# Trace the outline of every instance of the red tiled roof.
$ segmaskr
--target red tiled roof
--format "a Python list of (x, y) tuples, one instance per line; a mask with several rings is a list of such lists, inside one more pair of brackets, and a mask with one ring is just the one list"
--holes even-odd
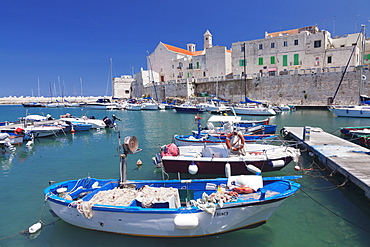
[[(162, 43), (168, 50), (178, 53), (182, 53), (182, 54), (194, 56), (198, 56), (203, 54), (204, 50), (197, 51), (193, 52), (191, 52), (187, 50), (170, 45)], [(229, 50), (225, 50), (230, 53), (232, 52)]]
[(162, 44), (169, 50), (177, 53), (181, 53), (184, 54), (194, 56), (194, 52), (191, 52), (187, 50), (180, 48), (170, 45), (166, 44)]

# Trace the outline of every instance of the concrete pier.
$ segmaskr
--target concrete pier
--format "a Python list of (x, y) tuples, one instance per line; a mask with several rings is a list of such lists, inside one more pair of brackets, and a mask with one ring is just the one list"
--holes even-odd
[(282, 132), (283, 133), (302, 143), (307, 149), (315, 154), (321, 162), (332, 170), (341, 173), (342, 175), (350, 180), (365, 192), (365, 196), (370, 200), (370, 150), (366, 148), (323, 131), (319, 128), (310, 127), (309, 130), (304, 133), (305, 127), (283, 127)]

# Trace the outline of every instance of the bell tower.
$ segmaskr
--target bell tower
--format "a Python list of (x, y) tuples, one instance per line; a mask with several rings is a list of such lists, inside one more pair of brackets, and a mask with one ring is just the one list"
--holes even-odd
[(212, 35), (209, 31), (208, 29), (204, 34), (204, 49), (211, 48), (212, 46)]

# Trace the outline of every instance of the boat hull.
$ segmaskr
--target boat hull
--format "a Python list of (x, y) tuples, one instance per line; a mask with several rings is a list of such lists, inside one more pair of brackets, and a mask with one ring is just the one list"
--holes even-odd
[[(204, 197), (204, 193), (210, 196), (216, 192), (221, 185), (230, 186), (233, 182), (238, 181), (237, 177), (212, 179), (190, 180), (127, 181), (130, 185), (137, 188), (126, 189), (127, 194), (121, 195), (127, 202), (111, 205), (103, 203), (112, 201), (112, 195), (119, 195), (118, 180), (102, 180), (90, 178), (85, 178), (80, 180), (68, 181), (52, 185), (45, 189), (44, 193), (53, 212), (65, 222), (82, 228), (100, 231), (139, 236), (154, 237), (197, 237), (223, 233), (244, 228), (253, 228), (265, 223), (280, 204), (288, 197), (298, 191), (300, 185), (291, 181), (274, 178), (263, 178), (255, 175), (255, 179), (260, 180), (262, 191), (258, 191), (251, 194), (240, 194), (236, 196), (236, 200), (228, 201), (222, 204), (209, 203), (214, 206), (212, 211), (205, 210), (201, 205), (196, 202), (175, 206), (161, 205), (145, 207), (138, 203), (136, 194), (130, 200), (127, 196), (148, 183), (155, 190), (165, 187), (171, 191), (176, 190), (181, 199), (181, 194), (187, 198), (196, 200)], [(65, 189), (62, 196), (57, 190), (61, 188)], [(90, 194), (85, 194), (79, 199), (83, 191), (90, 191)], [(108, 191), (108, 197), (104, 197)], [(189, 195), (192, 190), (193, 196)], [(99, 185), (94, 187), (95, 183)]]
[[(197, 210), (197, 212), (182, 210), (159, 210), (155, 213), (145, 213), (143, 209), (137, 208), (136, 211), (142, 211), (135, 214), (135, 209), (129, 211), (125, 210), (106, 210), (102, 207), (93, 207), (93, 218), (89, 219), (85, 218), (81, 214), (77, 209), (64, 204), (60, 204), (49, 200), (49, 204), (52, 210), (64, 221), (70, 224), (87, 229), (115, 233), (138, 236), (155, 237), (197, 237), (223, 233), (244, 228), (253, 228), (265, 223), (276, 209), (283, 201), (282, 199), (272, 203), (231, 208), (218, 208), (214, 216), (205, 212)], [(199, 225), (193, 229), (178, 229), (173, 222), (175, 217), (180, 214), (188, 214), (199, 219)]]
[(341, 117), (349, 117), (366, 118), (370, 118), (370, 107), (358, 107), (354, 106), (356, 107), (350, 107), (346, 108), (342, 107), (337, 107), (339, 108), (334, 107), (330, 109), (336, 116)]
[[(187, 145), (196, 146), (202, 146), (206, 144), (209, 145), (218, 145), (226, 142), (226, 139), (227, 135), (225, 134), (214, 135), (210, 134), (208, 137), (202, 136), (198, 139), (196, 139), (196, 135), (175, 135), (173, 139), (174, 139), (174, 143), (178, 146), (189, 146)], [(246, 143), (251, 143), (275, 138), (278, 136), (269, 134), (253, 135), (245, 134), (243, 136)]]
[[(168, 156), (164, 156), (166, 157), (162, 157), (162, 165), (167, 173), (189, 173), (189, 165), (193, 163), (198, 166), (197, 174), (204, 174), (225, 175), (225, 167), (226, 163), (230, 164), (231, 175), (255, 174), (247, 169), (246, 165), (252, 165), (264, 172), (278, 171), (282, 169), (288, 165), (293, 159), (292, 157), (288, 156), (283, 156), (278, 158), (270, 159), (266, 158), (262, 159), (256, 159), (255, 157), (245, 158), (197, 158), (187, 157), (187, 158)], [(282, 166), (275, 166), (275, 167), (271, 165), (273, 161), (276, 162), (282, 162)]]

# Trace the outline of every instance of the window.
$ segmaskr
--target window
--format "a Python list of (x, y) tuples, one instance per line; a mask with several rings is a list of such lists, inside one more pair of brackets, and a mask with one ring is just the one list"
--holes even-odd
[(258, 65), (263, 65), (263, 58), (261, 57), (259, 58), (258, 59)]
[(321, 47), (321, 40), (318, 40), (314, 41), (314, 48), (318, 48)]
[(246, 66), (247, 64), (247, 63), (246, 59), (242, 59), (244, 60), (239, 60), (239, 66)]
[(241, 45), (241, 52), (244, 52), (245, 50), (245, 44)]
[(270, 64), (275, 64), (275, 56), (271, 56), (270, 59)]
[(189, 69), (193, 69), (193, 64), (191, 63), (189, 63)]
[(283, 55), (283, 66), (288, 66), (288, 56), (287, 55)]
[(294, 41), (294, 45), (298, 45), (298, 39), (297, 39), (295, 40)]
[(262, 50), (263, 48), (263, 44), (259, 44), (259, 50)]
[(332, 56), (328, 56), (327, 59), (327, 63), (332, 63)]
[(288, 42), (286, 41), (284, 41), (283, 44), (284, 47), (288, 46)]
[(187, 77), (190, 78), (191, 74), (189, 73), (187, 73)]
[(200, 69), (200, 65), (199, 62), (196, 62), (196, 69)]
[(271, 48), (275, 48), (275, 43), (271, 43)]
[(299, 54), (294, 54), (294, 65), (299, 65)]

